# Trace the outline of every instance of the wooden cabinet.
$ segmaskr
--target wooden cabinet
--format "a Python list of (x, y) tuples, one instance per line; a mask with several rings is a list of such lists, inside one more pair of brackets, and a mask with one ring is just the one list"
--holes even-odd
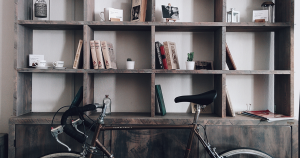
[[(15, 117), (10, 119), (9, 151), (10, 157), (14, 157), (18, 152), (18, 142), (25, 136), (23, 132), (18, 133), (17, 129), (27, 129), (27, 125), (33, 120), (33, 124), (41, 124), (43, 129), (48, 125), (53, 113), (43, 113), (43, 114), (32, 112), (33, 90), (33, 74), (49, 74), (53, 75), (62, 74), (69, 74), (81, 78), (79, 86), (83, 85), (83, 105), (89, 104), (94, 102), (95, 88), (95, 75), (109, 74), (126, 75), (139, 75), (146, 79), (144, 84), (146, 92), (145, 103), (150, 110), (146, 115), (148, 120), (155, 118), (164, 123), (164, 117), (159, 117), (155, 116), (155, 82), (157, 77), (161, 75), (208, 75), (212, 76), (214, 89), (217, 90), (218, 96), (214, 103), (214, 107), (213, 116), (218, 116), (221, 121), (226, 118), (226, 96), (225, 92), (226, 80), (229, 75), (265, 75), (274, 76), (274, 95), (276, 108), (276, 112), (290, 116), (294, 116), (294, 5), (294, 0), (275, 0), (276, 7), (275, 8), (276, 23), (255, 23), (251, 22), (231, 23), (226, 23), (226, 14), (227, 0), (214, 0), (213, 7), (213, 22), (183, 22), (169, 23), (157, 21), (155, 17), (156, 0), (148, 0), (147, 13), (147, 17), (146, 22), (132, 22), (128, 21), (120, 22), (108, 22), (96, 21), (94, 12), (95, 4), (95, 0), (85, 0), (74, 3), (74, 8), (82, 7), (82, 10), (76, 14), (80, 13), (84, 14), (67, 21), (51, 20), (31, 20), (30, 16), (32, 4), (32, 0), (15, 0), (15, 42), (14, 46), (15, 50), (15, 81), (14, 102), (13, 109)], [(155, 48), (156, 34), (162, 32), (172, 33), (177, 32), (211, 32), (213, 37), (213, 52), (214, 70), (165, 70), (155, 69)], [(97, 70), (91, 69), (90, 58), (91, 60), (89, 41), (94, 39), (96, 32), (104, 32), (106, 31), (143, 31), (149, 43), (149, 54), (147, 54), (149, 62), (149, 66), (145, 66), (140, 69), (130, 70), (121, 69), (113, 70)], [(83, 49), (83, 65), (82, 69), (69, 69), (59, 70), (51, 69), (43, 70), (28, 68), (28, 56), (33, 53), (33, 35), (36, 30), (50, 31), (53, 30), (75, 30), (81, 33), (80, 37), (84, 40)], [(274, 70), (226, 70), (225, 46), (226, 40), (226, 34), (230, 32), (274, 32), (274, 51)], [(214, 129), (239, 131), (243, 132), (243, 128), (247, 129), (252, 127), (212, 126), (208, 130)], [(292, 130), (291, 126), (287, 127), (276, 127), (270, 127), (269, 132), (271, 135), (274, 128), (280, 132)], [(123, 114), (133, 118), (140, 113), (128, 113)], [(37, 128), (30, 125), (26, 131), (31, 135), (31, 130)], [(286, 145), (286, 149), (290, 151), (291, 146)], [(187, 114), (190, 120), (194, 116)], [(290, 138), (290, 136), (284, 136), (284, 138)], [(22, 117), (27, 115), (31, 117)], [(224, 149), (227, 147), (219, 147)], [(14, 140), (17, 145), (14, 145)]]

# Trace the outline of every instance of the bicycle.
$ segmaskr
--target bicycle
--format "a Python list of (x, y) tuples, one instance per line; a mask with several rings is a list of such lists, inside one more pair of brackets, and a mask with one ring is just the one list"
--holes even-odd
[[(216, 148), (213, 148), (209, 143), (206, 137), (206, 142), (199, 133), (200, 125), (205, 129), (202, 125), (198, 124), (197, 123), (201, 110), (205, 108), (207, 104), (208, 105), (212, 103), (217, 96), (217, 92), (213, 90), (197, 95), (180, 96), (175, 98), (175, 103), (182, 102), (193, 102), (197, 104), (197, 109), (194, 118), (193, 123), (188, 125), (156, 125), (134, 126), (129, 125), (115, 126), (105, 126), (104, 120), (106, 109), (106, 105), (95, 104), (90, 104), (83, 107), (74, 107), (67, 110), (63, 115), (61, 119), (61, 125), (51, 130), (52, 135), (54, 136), (59, 143), (67, 147), (70, 152), (71, 150), (68, 146), (58, 140), (58, 135), (64, 132), (79, 142), (83, 144), (83, 150), (80, 154), (67, 152), (65, 153), (55, 153), (48, 155), (42, 157), (42, 158), (59, 157), (69, 157), (90, 158), (100, 150), (107, 156), (112, 158), (114, 157), (112, 153), (110, 153), (98, 139), (100, 132), (106, 130), (122, 130), (145, 129), (190, 129), (190, 133), (187, 145), (185, 152), (184, 158), (188, 158), (194, 137), (195, 136), (197, 137), (205, 149), (208, 155), (212, 158), (224, 158), (241, 155), (250, 155), (265, 158), (271, 158), (273, 157), (264, 152), (260, 151), (256, 149), (246, 148), (241, 148), (233, 149), (222, 152), (219, 155), (216, 151)], [(77, 125), (83, 124), (90, 128), (95, 127), (94, 135), (91, 144), (86, 144), (86, 134), (78, 130)], [(84, 112), (96, 110), (96, 108), (102, 108), (102, 111), (97, 119), (96, 126), (88, 121), (84, 116)], [(68, 117), (77, 114), (79, 115), (79, 119), (72, 121), (73, 128), (66, 123)]]

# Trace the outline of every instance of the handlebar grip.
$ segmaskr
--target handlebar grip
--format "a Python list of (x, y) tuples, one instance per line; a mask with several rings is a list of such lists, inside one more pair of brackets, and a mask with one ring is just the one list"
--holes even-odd
[(86, 139), (85, 135), (81, 134), (74, 130), (71, 125), (67, 125), (66, 122), (68, 117), (72, 115), (82, 115), (80, 114), (86, 111), (91, 111), (96, 109), (96, 106), (92, 104), (91, 104), (84, 106), (85, 107), (72, 108), (66, 111), (63, 115), (61, 119), (61, 125), (65, 125), (64, 130), (66, 134), (67, 134), (76, 140), (80, 143), (84, 143)]

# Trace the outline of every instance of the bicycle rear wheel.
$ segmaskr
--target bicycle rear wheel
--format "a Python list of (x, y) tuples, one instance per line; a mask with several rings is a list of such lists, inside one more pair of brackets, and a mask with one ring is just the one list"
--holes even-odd
[(238, 149), (233, 149), (225, 151), (219, 154), (219, 156), (223, 156), (223, 158), (227, 158), (242, 157), (251, 156), (249, 157), (265, 158), (271, 158), (273, 157), (264, 152), (260, 151), (256, 149), (246, 148), (236, 148)]
[(81, 155), (74, 153), (54, 153), (52, 154), (47, 155), (45, 156), (40, 157), (42, 158), (81, 158)]

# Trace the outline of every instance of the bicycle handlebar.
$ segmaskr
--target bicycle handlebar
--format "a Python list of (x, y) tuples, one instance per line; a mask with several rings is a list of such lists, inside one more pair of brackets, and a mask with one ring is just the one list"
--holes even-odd
[(82, 134), (77, 132), (71, 125), (66, 124), (67, 118), (72, 115), (79, 115), (81, 116), (83, 112), (96, 110), (96, 105), (92, 104), (88, 104), (88, 105), (81, 107), (76, 107), (68, 109), (63, 115), (61, 119), (61, 125), (65, 126), (64, 127), (64, 132), (76, 140), (80, 143), (84, 143), (86, 139), (85, 135)]

